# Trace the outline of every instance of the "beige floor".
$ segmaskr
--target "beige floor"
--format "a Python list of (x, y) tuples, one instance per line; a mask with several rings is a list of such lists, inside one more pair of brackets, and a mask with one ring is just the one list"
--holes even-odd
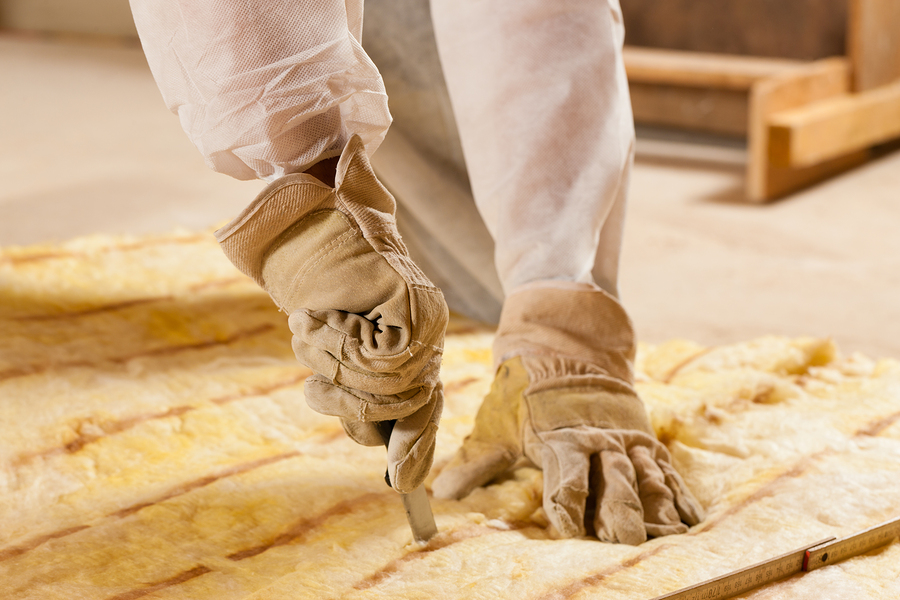
[[(770, 333), (832, 335), (845, 351), (861, 351), (871, 355), (900, 357), (900, 184), (900, 151), (782, 202), (763, 207), (741, 204), (742, 169), (733, 163), (735, 151), (723, 147), (721, 163), (659, 158), (640, 150), (634, 174), (622, 274), (622, 292), (642, 338), (652, 342), (681, 336), (714, 345)], [(258, 182), (238, 182), (208, 171), (162, 102), (138, 47), (118, 44), (92, 45), (0, 35), (0, 230), (0, 245), (22, 245), (95, 233), (141, 233), (210, 227), (236, 213), (262, 185)]]

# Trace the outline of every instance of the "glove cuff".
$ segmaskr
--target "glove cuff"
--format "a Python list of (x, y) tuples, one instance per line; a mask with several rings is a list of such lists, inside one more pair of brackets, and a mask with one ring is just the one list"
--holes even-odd
[(524, 396), (535, 431), (542, 432), (586, 426), (612, 430), (638, 430), (655, 436), (647, 411), (635, 392), (596, 385), (578, 385), (574, 383), (562, 388), (540, 389), (530, 386)]
[(303, 217), (319, 208), (333, 206), (333, 190), (312, 176), (304, 174), (293, 174), (279, 179), (268, 186), (232, 221), (214, 233), (225, 254), (240, 271), (249, 276), (261, 286), (266, 287), (263, 275), (264, 260), (282, 234)]
[(543, 380), (553, 387), (552, 381), (581, 375), (613, 380), (630, 391), (633, 380), (633, 363), (635, 356), (635, 337), (632, 323), (624, 309), (615, 298), (594, 284), (559, 281), (535, 282), (519, 288), (506, 298), (493, 348), (495, 367), (516, 356), (533, 357), (541, 360), (528, 362), (532, 384), (540, 384)]
[(403, 245), (393, 234), (396, 229), (394, 217), (396, 202), (375, 176), (360, 138), (355, 134), (347, 144), (338, 162), (335, 189), (331, 188), (312, 176), (302, 173), (284, 176), (267, 186), (235, 219), (214, 233), (226, 255), (237, 268), (266, 290), (281, 308), (291, 310), (286, 304), (291, 290), (278, 288), (285, 285), (285, 274), (294, 271), (311, 257), (292, 249), (278, 257), (276, 266), (267, 268), (267, 263), (280, 248), (302, 233), (300, 222), (316, 212), (329, 210), (342, 215), (323, 216), (322, 220), (334, 222), (316, 225), (320, 228), (346, 231), (349, 227), (356, 230), (365, 238), (380, 237), (382, 246), (388, 243)]

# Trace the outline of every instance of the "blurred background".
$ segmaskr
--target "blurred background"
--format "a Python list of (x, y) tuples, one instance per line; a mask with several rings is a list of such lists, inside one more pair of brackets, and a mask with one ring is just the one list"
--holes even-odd
[[(900, 358), (900, 155), (896, 143), (900, 121), (900, 0), (621, 0), (626, 28), (626, 62), (639, 131), (621, 273), (621, 292), (643, 342), (685, 338), (708, 344), (724, 344), (767, 334), (833, 336), (844, 351)], [(181, 229), (208, 230), (239, 212), (262, 187), (262, 182), (241, 182), (210, 172), (164, 105), (141, 52), (127, 0), (0, 0), (0, 246), (46, 243), (92, 234), (145, 234)], [(803, 146), (803, 134), (825, 131), (826, 143)], [(808, 82), (840, 81), (826, 92)]]

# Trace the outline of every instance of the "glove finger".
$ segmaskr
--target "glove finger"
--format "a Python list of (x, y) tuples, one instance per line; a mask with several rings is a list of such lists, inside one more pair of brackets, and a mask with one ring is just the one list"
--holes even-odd
[(404, 353), (411, 344), (411, 330), (408, 309), (402, 311), (404, 315), (390, 319), (381, 313), (382, 307), (376, 307), (365, 315), (347, 311), (330, 309), (322, 310), (313, 310), (302, 308), (292, 313), (297, 315), (299, 329), (295, 333), (304, 333), (313, 339), (321, 327), (328, 327), (355, 341), (365, 352), (376, 358), (387, 358)]
[(597, 537), (602, 541), (615, 542), (633, 545), (643, 543), (647, 538), (641, 501), (637, 489), (637, 482), (635, 469), (626, 453), (618, 451), (609, 450), (600, 452), (600, 489), (598, 495), (598, 506), (595, 512), (594, 526)]
[(674, 502), (674, 494), (668, 486), (663, 472), (646, 447), (638, 446), (629, 449), (629, 456), (634, 467), (636, 475), (640, 500), (643, 511), (645, 528), (648, 534), (655, 537), (666, 535), (685, 533), (688, 529), (681, 521)]
[(304, 390), (307, 403), (313, 410), (322, 414), (337, 416), (348, 420), (369, 422), (400, 419), (413, 414), (429, 402), (435, 388), (428, 386), (415, 387), (398, 394), (388, 395), (372, 394), (333, 383), (321, 375), (313, 375), (306, 380)]
[(430, 348), (415, 344), (405, 348), (395, 355), (380, 355), (368, 356), (361, 349), (361, 341), (354, 335), (360, 335), (363, 330), (375, 328), (373, 324), (359, 315), (337, 311), (310, 311), (303, 309), (293, 312), (289, 319), (289, 325), (293, 333), (292, 346), (298, 360), (310, 368), (345, 386), (377, 394), (395, 394), (412, 387), (423, 379), (423, 373), (436, 381), (440, 362), (440, 349)]
[(415, 353), (408, 350), (393, 358), (372, 360), (361, 358), (358, 351), (358, 343), (346, 334), (311, 316), (301, 309), (291, 314), (289, 325), (294, 333), (292, 344), (296, 359), (311, 369), (344, 386), (374, 394), (390, 395), (399, 393), (421, 383), (426, 379), (431, 383), (437, 383), (441, 354), (432, 350)]
[(430, 401), (413, 414), (396, 421), (389, 442), (387, 456), (389, 478), (393, 488), (402, 493), (409, 493), (423, 483), (432, 465), (437, 430), (443, 406), (443, 395), (441, 385), (434, 389)]
[(541, 453), (541, 465), (544, 485), (543, 500), (544, 509), (550, 521), (563, 536), (570, 537), (581, 536), (585, 534), (584, 520), (586, 501), (589, 489), (590, 460), (588, 455), (581, 446), (558, 441), (549, 441), (543, 445)]
[(383, 441), (379, 432), (374, 423), (342, 418), (341, 422), (344, 430), (351, 439), (360, 445), (373, 447), (383, 445)]
[(689, 526), (694, 526), (701, 522), (704, 517), (704, 511), (701, 505), (694, 497), (679, 474), (672, 465), (664, 461), (656, 461), (665, 477), (666, 484), (673, 493), (675, 506), (680, 516), (681, 520)]
[(695, 525), (702, 521), (705, 513), (702, 507), (693, 496), (685, 483), (679, 474), (671, 464), (672, 459), (668, 449), (654, 438), (641, 434), (641, 436), (632, 437), (627, 444), (629, 450), (641, 446), (646, 448), (648, 455), (653, 458), (664, 475), (667, 487), (673, 492), (675, 507), (682, 521), (689, 526)]
[(340, 332), (327, 327), (320, 327), (313, 336), (300, 337), (297, 333), (297, 325), (299, 312), (294, 312), (289, 318), (289, 326), (291, 330), (295, 334), (292, 338), (292, 348), (298, 361), (315, 372), (322, 375), (331, 380), (336, 379), (340, 365), (339, 359), (342, 355), (343, 342), (345, 336)]
[(432, 489), (435, 497), (446, 499), (462, 499), (477, 487), (484, 486), (510, 469), (519, 457), (517, 452), (501, 444), (482, 441), (468, 436), (449, 463), (445, 466), (432, 483)]

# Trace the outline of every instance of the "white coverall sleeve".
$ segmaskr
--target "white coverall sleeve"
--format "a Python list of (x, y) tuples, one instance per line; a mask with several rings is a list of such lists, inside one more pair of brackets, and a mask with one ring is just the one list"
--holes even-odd
[(622, 55), (624, 28), (618, 0), (540, 0), (482, 1), (432, 0), (432, 15), (439, 52), (459, 131), (475, 201), (494, 239), (496, 267), (506, 295), (525, 284), (542, 280), (567, 280), (598, 285), (616, 297), (617, 274), (628, 179), (633, 156), (634, 128)]
[(381, 76), (361, 46), (363, 0), (131, 0), (133, 15), (150, 68), (169, 109), (177, 114), (186, 133), (213, 170), (241, 179), (261, 178), (270, 181), (287, 174), (302, 171), (321, 159), (339, 156), (352, 134), (359, 134), (370, 156), (379, 145), (392, 122)]

